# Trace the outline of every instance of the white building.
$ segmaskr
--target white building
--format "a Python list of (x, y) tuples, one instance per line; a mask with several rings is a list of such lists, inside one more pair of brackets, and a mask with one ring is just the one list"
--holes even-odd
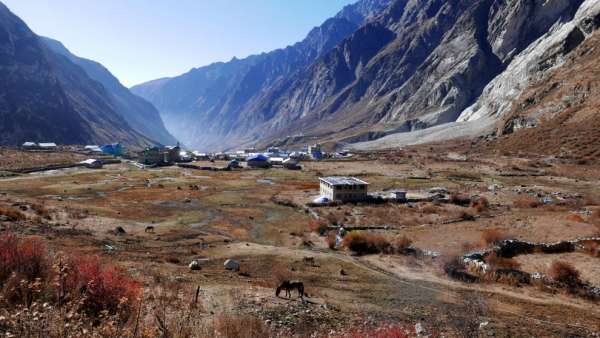
[(41, 149), (48, 150), (55, 150), (57, 147), (56, 143), (48, 142), (50, 143), (40, 143), (38, 144)]
[(320, 192), (321, 196), (325, 197), (332, 201), (355, 202), (365, 200), (367, 197), (368, 183), (353, 177), (326, 177), (324, 178), (320, 178)]

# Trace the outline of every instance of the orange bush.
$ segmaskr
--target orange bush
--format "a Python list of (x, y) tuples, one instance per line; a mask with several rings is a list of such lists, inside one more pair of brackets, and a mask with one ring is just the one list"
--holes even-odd
[(372, 234), (360, 231), (353, 231), (344, 236), (344, 246), (356, 253), (360, 255), (382, 253), (382, 252), (387, 253), (391, 252), (392, 246), (388, 240), (384, 236), (376, 234)]
[(568, 221), (577, 222), (581, 223), (585, 222), (585, 221), (582, 216), (575, 214), (571, 214), (567, 216), (564, 218)]
[(412, 240), (405, 236), (399, 236), (391, 241), (384, 235), (370, 233), (359, 231), (352, 231), (343, 238), (343, 245), (352, 251), (359, 255), (380, 253), (391, 254), (395, 253), (402, 254), (411, 246)]
[(556, 281), (570, 285), (577, 285), (580, 281), (580, 274), (578, 270), (571, 264), (567, 262), (561, 261), (554, 261), (550, 267), (548, 273), (550, 277)]
[(401, 253), (408, 249), (412, 244), (412, 240), (404, 235), (400, 236), (399, 236), (394, 239), (393, 244), (394, 249), (397, 253)]
[(481, 213), (489, 209), (489, 201), (484, 197), (479, 197), (471, 201), (470, 206), (471, 209), (478, 213)]
[(491, 245), (510, 238), (510, 236), (509, 236), (497, 229), (488, 229), (484, 231), (483, 231), (481, 235), (481, 241), (483, 245)]

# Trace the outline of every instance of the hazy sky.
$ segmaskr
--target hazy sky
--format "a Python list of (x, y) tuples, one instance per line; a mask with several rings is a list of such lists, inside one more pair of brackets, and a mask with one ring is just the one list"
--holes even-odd
[(0, 0), (25, 21), (35, 33), (59, 40), (76, 55), (92, 59), (102, 63), (127, 86), (162, 77), (178, 75), (194, 67), (202, 66), (217, 61), (228, 61), (234, 56), (241, 57), (286, 46), (302, 39), (312, 27), (316, 26), (354, 0)]

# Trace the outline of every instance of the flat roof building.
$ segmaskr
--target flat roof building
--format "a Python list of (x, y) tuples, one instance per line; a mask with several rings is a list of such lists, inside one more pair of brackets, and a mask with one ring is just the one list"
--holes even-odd
[(320, 192), (321, 196), (326, 197), (331, 201), (356, 202), (366, 200), (368, 191), (368, 183), (365, 182), (357, 178), (351, 177), (326, 177), (324, 178), (320, 178)]

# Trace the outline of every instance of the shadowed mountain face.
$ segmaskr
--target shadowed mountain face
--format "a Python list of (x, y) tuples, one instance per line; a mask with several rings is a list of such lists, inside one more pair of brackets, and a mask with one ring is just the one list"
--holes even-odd
[(65, 144), (105, 143), (120, 141), (132, 146), (141, 146), (152, 143), (150, 139), (132, 129), (123, 117), (118, 113), (112, 98), (100, 83), (91, 79), (82, 68), (63, 56), (48, 49), (43, 40), (32, 32), (26, 25), (0, 2), (0, 144), (15, 145), (25, 141), (54, 142)]
[(306, 143), (316, 140), (359, 140), (377, 135), (409, 131), (455, 121), (477, 102), (488, 84), (513, 67), (508, 67), (534, 42), (570, 21), (582, 6), (583, 0), (406, 0), (381, 1), (360, 1), (344, 9), (339, 14), (311, 32), (306, 39), (294, 46), (241, 60), (235, 60), (193, 70), (179, 77), (155, 81), (132, 88), (135, 92), (151, 101), (158, 107), (170, 130), (192, 145), (205, 148), (220, 149), (247, 144), (291, 144)]
[(133, 129), (155, 141), (165, 144), (174, 144), (178, 141), (167, 131), (157, 110), (152, 104), (140, 97), (133, 94), (125, 87), (103, 66), (100, 63), (73, 55), (63, 44), (58, 41), (49, 38), (41, 37), (44, 44), (54, 52), (65, 57), (75, 64), (81, 67), (90, 78), (98, 82), (103, 86), (111, 100), (115, 109), (127, 122)]

